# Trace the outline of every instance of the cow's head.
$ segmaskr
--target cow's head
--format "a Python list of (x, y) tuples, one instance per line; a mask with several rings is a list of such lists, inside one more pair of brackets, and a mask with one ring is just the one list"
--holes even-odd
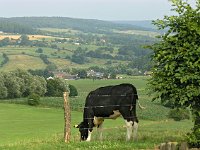
[(85, 141), (88, 137), (88, 124), (83, 122), (82, 121), (79, 125), (75, 125), (74, 127), (79, 128), (80, 136), (80, 140)]

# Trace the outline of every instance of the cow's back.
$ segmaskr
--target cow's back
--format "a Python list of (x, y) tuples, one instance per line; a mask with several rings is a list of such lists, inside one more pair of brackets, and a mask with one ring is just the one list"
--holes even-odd
[(85, 106), (88, 107), (97, 106), (114, 105), (119, 105), (123, 102), (120, 101), (124, 101), (123, 103), (126, 103), (127, 97), (128, 96), (133, 98), (129, 99), (131, 98), (128, 99), (129, 103), (134, 103), (135, 100), (138, 99), (137, 92), (136, 88), (131, 84), (125, 83), (123, 84), (115, 85), (111, 86), (107, 86), (98, 88), (95, 90), (90, 92), (87, 97), (86, 100)]

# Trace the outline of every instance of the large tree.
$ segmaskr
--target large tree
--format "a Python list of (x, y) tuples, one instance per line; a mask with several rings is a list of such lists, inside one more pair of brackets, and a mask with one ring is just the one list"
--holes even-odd
[(171, 0), (173, 8), (172, 10), (175, 11), (176, 15), (169, 16), (165, 16), (162, 20), (157, 20), (153, 22), (159, 29), (163, 29), (166, 33), (160, 37), (159, 42), (149, 47), (154, 51), (153, 60), (154, 64), (152, 77), (150, 81), (151, 89), (156, 93), (154, 99), (160, 99), (164, 103), (169, 103), (177, 108), (190, 108), (194, 119), (194, 127), (190, 136), (190, 143), (196, 146), (200, 147), (200, 0), (195, 1), (197, 6), (193, 7), (185, 1), (181, 0)]

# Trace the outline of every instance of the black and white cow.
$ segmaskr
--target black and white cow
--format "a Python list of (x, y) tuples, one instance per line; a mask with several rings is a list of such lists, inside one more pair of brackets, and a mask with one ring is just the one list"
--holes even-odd
[(138, 120), (136, 114), (136, 102), (138, 98), (137, 91), (135, 87), (131, 84), (121, 84), (119, 85), (101, 87), (89, 93), (86, 99), (83, 116), (83, 121), (79, 125), (75, 125), (76, 128), (79, 128), (80, 133), (81, 137), (80, 136), (81, 140), (86, 141), (90, 141), (91, 139), (91, 135), (93, 128), (94, 127), (98, 127), (97, 128), (100, 132), (100, 139), (102, 139), (102, 125), (104, 121), (104, 119), (115, 119), (120, 116), (122, 116), (125, 121), (127, 129), (127, 133), (126, 140), (130, 140), (131, 138), (132, 132), (134, 128), (134, 138), (135, 140), (137, 136)]

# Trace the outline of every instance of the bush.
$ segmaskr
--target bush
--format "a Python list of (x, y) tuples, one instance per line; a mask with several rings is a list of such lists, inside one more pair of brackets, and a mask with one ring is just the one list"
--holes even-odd
[(28, 105), (34, 106), (38, 106), (40, 103), (40, 96), (37, 94), (31, 94), (28, 98)]
[(70, 92), (69, 96), (71, 97), (76, 96), (78, 96), (78, 92), (75, 86), (74, 86), (70, 84), (69, 83), (69, 88)]
[(200, 137), (200, 130), (195, 130), (191, 133), (188, 133), (186, 138), (187, 138), (188, 143), (190, 148), (200, 148), (200, 139), (199, 141)]
[(47, 96), (56, 97), (61, 97), (63, 96), (63, 92), (68, 91), (67, 86), (68, 85), (64, 82), (65, 81), (58, 78), (56, 78), (54, 79), (47, 80), (47, 91), (45, 95)]
[(190, 111), (186, 109), (174, 109), (170, 110), (170, 111), (168, 115), (168, 117), (174, 119), (176, 121), (178, 121), (186, 119), (190, 119)]

